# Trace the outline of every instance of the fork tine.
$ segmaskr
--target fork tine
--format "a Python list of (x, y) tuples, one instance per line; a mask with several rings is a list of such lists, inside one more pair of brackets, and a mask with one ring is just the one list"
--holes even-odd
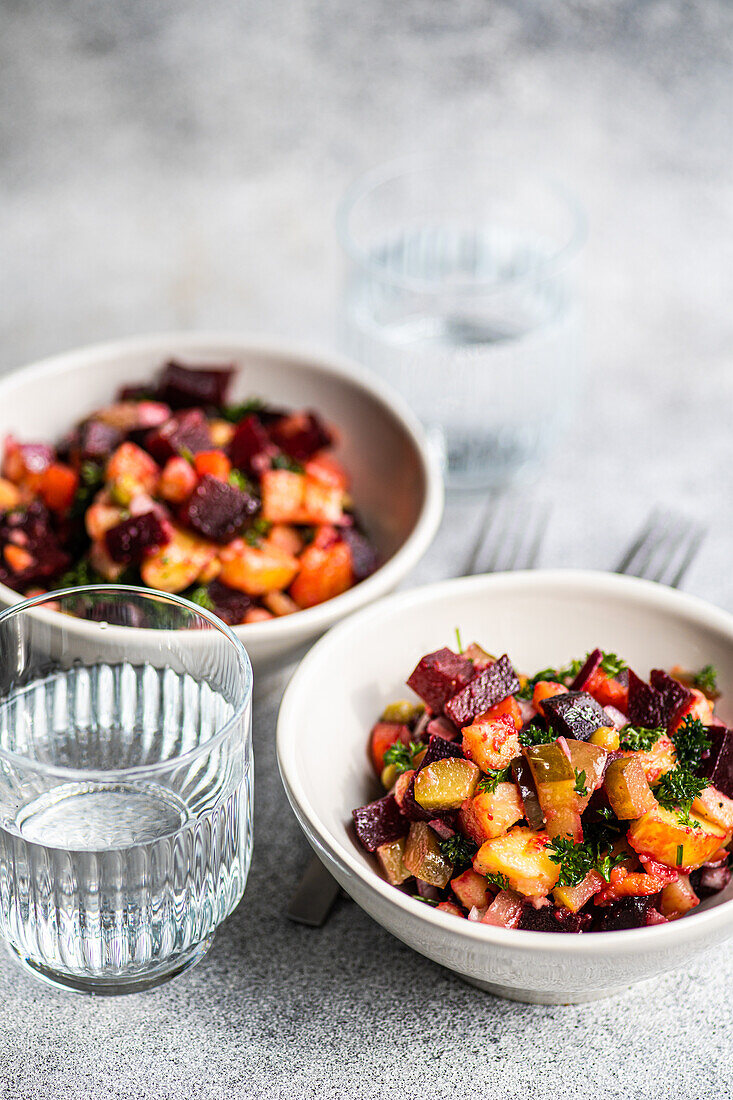
[(678, 587), (697, 553), (706, 533), (706, 528), (682, 514), (656, 509), (651, 514), (647, 522), (617, 567), (615, 571), (666, 584), (672, 587)]
[(510, 501), (506, 498), (499, 498), (489, 510), (467, 567), (467, 574), (495, 572), (530, 568), (537, 562), (550, 512), (549, 505), (538, 508), (526, 501)]
[(639, 564), (637, 558), (648, 551), (649, 545), (657, 541), (662, 515), (658, 510), (654, 510), (650, 514), (644, 526), (623, 557), (613, 572), (635, 575), (641, 575), (638, 571)]
[(698, 552), (707, 534), (707, 529), (701, 525), (693, 525), (690, 535), (687, 547), (678, 566), (670, 579), (666, 581), (661, 577), (662, 583), (666, 583), (672, 587), (678, 587), (690, 567)]

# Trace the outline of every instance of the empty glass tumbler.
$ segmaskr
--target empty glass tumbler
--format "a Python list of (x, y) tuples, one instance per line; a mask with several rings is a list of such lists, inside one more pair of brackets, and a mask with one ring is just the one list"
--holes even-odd
[(568, 423), (578, 383), (578, 258), (584, 237), (584, 221), (577, 205), (561, 186), (534, 174), (518, 174), (481, 155), (464, 154), (444, 159), (417, 158), (376, 169), (354, 185), (344, 199), (338, 217), (339, 235), (347, 260), (340, 324), (340, 342), (349, 355), (380, 374), (401, 392), (428, 429), (443, 459), (449, 486), (468, 489), (499, 486), (538, 462)]
[(148, 989), (185, 969), (204, 955), (215, 930), (241, 899), (248, 873), (252, 844), (251, 666), (240, 641), (215, 617), (185, 600), (130, 587), (95, 586), (41, 596), (14, 606), (0, 614), (0, 932), (14, 953), (35, 973), (66, 988), (109, 994)]

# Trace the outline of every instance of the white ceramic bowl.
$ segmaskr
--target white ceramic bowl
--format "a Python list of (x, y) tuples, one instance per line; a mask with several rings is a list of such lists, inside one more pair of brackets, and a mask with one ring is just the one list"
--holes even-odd
[[(232, 400), (254, 395), (287, 407), (314, 407), (340, 431), (336, 452), (352, 474), (354, 499), (384, 563), (371, 577), (326, 603), (283, 618), (234, 628), (256, 669), (281, 659), (316, 637), (336, 621), (393, 590), (417, 563), (433, 540), (442, 516), (443, 488), (437, 461), (428, 449), (422, 429), (408, 408), (389, 389), (348, 361), (303, 350), (283, 342), (226, 334), (203, 333), (142, 336), (72, 351), (0, 377), (0, 438), (10, 432), (25, 441), (56, 441), (84, 415), (112, 400), (119, 385), (149, 379), (165, 361), (173, 357), (192, 364), (236, 364), (239, 368), (232, 387)], [(23, 598), (0, 584), (0, 608)]]
[(409, 946), (482, 988), (502, 996), (535, 1003), (570, 1003), (600, 997), (689, 962), (691, 956), (733, 934), (733, 885), (678, 922), (636, 930), (573, 935), (510, 930), (465, 921), (431, 908), (386, 883), (350, 831), (351, 810), (380, 794), (366, 753), (369, 730), (385, 702), (410, 695), (404, 681), (422, 654), (453, 643), (457, 626), (465, 642), (477, 640), (494, 653), (508, 652), (519, 670), (532, 670), (580, 656), (597, 645), (620, 654), (640, 673), (678, 663), (691, 668), (714, 664), (724, 696), (720, 714), (730, 722), (733, 712), (733, 616), (693, 598), (652, 583), (600, 572), (540, 571), (462, 578), (399, 594), (363, 611), (331, 631), (308, 654), (290, 683), (281, 706), (277, 735), (278, 761), (287, 795), (309, 842), (341, 885), (367, 913)]

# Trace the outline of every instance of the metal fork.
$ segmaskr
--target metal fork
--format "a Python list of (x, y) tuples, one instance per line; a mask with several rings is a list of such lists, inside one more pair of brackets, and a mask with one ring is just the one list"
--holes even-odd
[(647, 579), (675, 588), (679, 586), (697, 554), (707, 533), (707, 527), (689, 517), (674, 511), (655, 509), (616, 567), (615, 572)]

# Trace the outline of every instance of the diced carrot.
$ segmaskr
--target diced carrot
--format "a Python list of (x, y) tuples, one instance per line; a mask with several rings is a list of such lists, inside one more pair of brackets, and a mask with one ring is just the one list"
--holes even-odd
[(693, 695), (692, 699), (680, 714), (674, 728), (673, 732), (678, 729), (683, 725), (686, 718), (699, 719), (703, 725), (711, 725), (713, 720), (713, 709), (709, 700), (702, 692), (693, 687), (689, 689)]
[(395, 722), (379, 721), (373, 726), (370, 737), (370, 754), (376, 773), (380, 775), (384, 767), (384, 755), (389, 747), (399, 741), (408, 746), (411, 738), (410, 727), (402, 723)]
[(354, 581), (350, 548), (345, 542), (341, 541), (326, 549), (313, 545), (308, 546), (300, 558), (300, 571), (290, 587), (290, 594), (301, 609), (314, 606), (341, 594), (351, 587)]
[(213, 450), (200, 452), (194, 457), (194, 467), (197, 474), (201, 477), (208, 474), (222, 481), (227, 481), (231, 468), (231, 463), (227, 456), (220, 450)]
[(10, 481), (4, 478), (0, 478), (0, 512), (4, 512), (16, 507), (21, 502), (21, 494), (18, 488)]
[(328, 451), (319, 451), (305, 463), (306, 475), (333, 487), (346, 491), (349, 487), (349, 477), (343, 466)]
[(40, 493), (47, 506), (53, 511), (64, 512), (71, 506), (78, 486), (78, 474), (68, 466), (60, 463), (52, 463), (43, 474), (40, 485)]
[(541, 704), (545, 699), (551, 698), (561, 694), (567, 693), (568, 689), (563, 685), (559, 683), (551, 681), (540, 681), (534, 686), (533, 699), (533, 705), (541, 714), (544, 713)]
[(189, 462), (181, 456), (174, 456), (167, 461), (158, 481), (158, 495), (172, 503), (182, 503), (186, 501), (198, 484), (196, 472)]
[(220, 556), (222, 567), (220, 574), (221, 581), (230, 587), (252, 596), (257, 596), (287, 588), (296, 576), (300, 566), (299, 560), (291, 555), (273, 546), (252, 547), (242, 540), (235, 540), (221, 551)]
[(22, 548), (9, 543), (4, 547), (3, 554), (6, 561), (11, 570), (16, 573), (21, 573), (32, 565), (35, 559), (29, 552)]
[(244, 624), (249, 624), (269, 620), (274, 618), (272, 613), (263, 608), (255, 607), (249, 609), (246, 613), (244, 619)]
[(603, 706), (612, 706), (625, 713), (628, 707), (628, 686), (625, 686), (609, 676), (599, 667), (590, 677), (583, 690), (590, 694)]

